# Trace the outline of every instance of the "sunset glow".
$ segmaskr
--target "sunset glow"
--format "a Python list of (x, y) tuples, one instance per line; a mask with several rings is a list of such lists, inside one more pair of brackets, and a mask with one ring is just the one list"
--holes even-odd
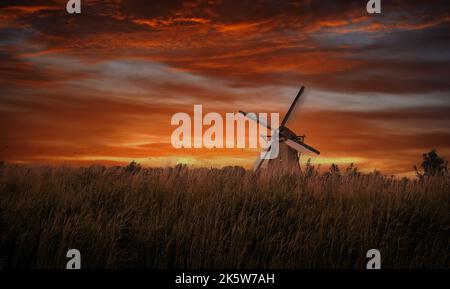
[(287, 126), (321, 151), (321, 156), (312, 158), (312, 163), (327, 168), (332, 162), (344, 167), (353, 162), (364, 171), (379, 170), (387, 174), (411, 175), (415, 164), (420, 162), (421, 154), (434, 148), (445, 158), (450, 159), (450, 72), (450, 16), (447, 1), (385, 1), (382, 15), (368, 15), (363, 1), (298, 1), (117, 1), (84, 1), (81, 15), (67, 15), (64, 1), (2, 1), (0, 5), (0, 130), (0, 160), (19, 163), (80, 165), (101, 164), (107, 165), (124, 164), (134, 160), (146, 166), (168, 166), (185, 163), (195, 166), (220, 167), (228, 165), (251, 166), (258, 153), (256, 149), (174, 149), (169, 142), (174, 126), (170, 125), (171, 116), (178, 112), (192, 113), (193, 104), (202, 104), (205, 111), (223, 113), (243, 110), (257, 112), (278, 112), (283, 117), (301, 85), (307, 88), (306, 99)]

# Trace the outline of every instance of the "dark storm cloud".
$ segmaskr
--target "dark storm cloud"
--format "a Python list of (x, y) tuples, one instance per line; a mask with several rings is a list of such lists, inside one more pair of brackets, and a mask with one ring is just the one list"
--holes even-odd
[[(128, 56), (146, 58), (205, 76), (226, 79), (235, 87), (258, 86), (269, 81), (274, 85), (293, 85), (302, 80), (321, 89), (345, 92), (385, 92), (406, 94), (420, 92), (448, 91), (450, 80), (445, 68), (450, 60), (449, 27), (448, 1), (432, 1), (425, 5), (420, 1), (390, 1), (383, 4), (383, 15), (368, 16), (365, 10), (365, 1), (272, 1), (268, 0), (252, 1), (243, 0), (235, 1), (90, 1), (83, 4), (83, 13), (79, 15), (67, 15), (64, 8), (66, 1), (38, 1), (34, 6), (25, 1), (4, 1), (1, 6), (5, 9), (12, 9), (6, 17), (13, 27), (18, 26), (29, 45), (26, 52), (41, 51), (45, 49), (68, 49), (67, 53), (86, 55), (92, 54), (104, 59)], [(13, 38), (6, 36), (3, 43)], [(11, 33), (3, 28), (2, 34)]]
[(187, 3), (191, 1), (178, 0), (168, 1), (156, 1), (134, 0), (127, 1), (121, 1), (120, 6), (120, 13), (128, 17), (145, 18), (166, 17), (170, 17), (183, 8), (183, 3)]

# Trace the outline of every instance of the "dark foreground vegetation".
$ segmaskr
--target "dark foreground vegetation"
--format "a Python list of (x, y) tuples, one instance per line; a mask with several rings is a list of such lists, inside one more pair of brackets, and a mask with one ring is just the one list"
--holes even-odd
[(0, 168), (0, 224), (1, 268), (65, 268), (67, 250), (73, 248), (80, 250), (83, 268), (365, 268), (367, 250), (375, 248), (381, 251), (382, 268), (449, 268), (450, 237), (450, 182), (448, 176), (422, 176), (416, 180), (396, 179), (376, 173), (364, 175), (351, 168), (342, 173), (335, 167), (327, 174), (319, 174), (310, 166), (301, 174), (271, 176), (263, 172), (256, 175), (241, 168), (207, 169), (190, 169), (184, 166), (172, 168), (142, 168), (135, 164), (125, 167), (106, 167), (96, 166), (87, 168), (47, 167), (32, 167), (2, 164)]

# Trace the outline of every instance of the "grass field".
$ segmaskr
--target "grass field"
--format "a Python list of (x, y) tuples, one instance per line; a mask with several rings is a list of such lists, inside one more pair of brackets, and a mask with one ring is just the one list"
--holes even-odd
[(75, 168), (59, 167), (32, 167), (4, 164), (0, 168), (0, 185), (1, 267), (6, 268), (65, 268), (67, 249), (76, 248), (81, 252), (82, 268), (365, 268), (367, 250), (375, 248), (381, 251), (382, 268), (450, 268), (450, 182), (448, 177), (431, 178), (420, 181), (385, 177), (377, 173), (363, 175), (350, 170), (343, 174), (321, 175), (311, 167), (301, 175), (270, 176), (263, 172), (257, 175), (239, 168), (209, 169), (190, 169), (184, 166), (172, 168), (104, 167)]

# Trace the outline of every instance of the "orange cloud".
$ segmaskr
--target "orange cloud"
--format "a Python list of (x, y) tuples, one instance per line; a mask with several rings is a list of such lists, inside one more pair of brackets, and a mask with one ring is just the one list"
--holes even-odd
[[(199, 166), (243, 165), (249, 167), (257, 153), (253, 150), (175, 150), (170, 145), (170, 117), (175, 112), (192, 110), (193, 104), (200, 103), (209, 111), (234, 112), (240, 109), (285, 112), (299, 84), (305, 84), (311, 92), (310, 104), (288, 125), (297, 132), (307, 134), (307, 141), (322, 151), (322, 156), (314, 161), (325, 166), (332, 162), (342, 164), (354, 161), (367, 170), (377, 168), (389, 173), (408, 173), (424, 151), (435, 148), (447, 157), (450, 153), (448, 118), (448, 96), (450, 81), (446, 68), (450, 63), (448, 55), (448, 13), (441, 9), (413, 1), (398, 1), (384, 4), (384, 14), (379, 17), (368, 16), (361, 4), (341, 3), (337, 14), (335, 1), (270, 2), (264, 1), (130, 1), (88, 1), (82, 10), (90, 12), (70, 18), (64, 13), (65, 1), (40, 1), (27, 5), (0, 4), (0, 86), (2, 93), (0, 97), (0, 159), (16, 162), (64, 164), (124, 164), (134, 159), (147, 165), (172, 165), (182, 161)], [(399, 16), (400, 3), (402, 11), (409, 12)]]

